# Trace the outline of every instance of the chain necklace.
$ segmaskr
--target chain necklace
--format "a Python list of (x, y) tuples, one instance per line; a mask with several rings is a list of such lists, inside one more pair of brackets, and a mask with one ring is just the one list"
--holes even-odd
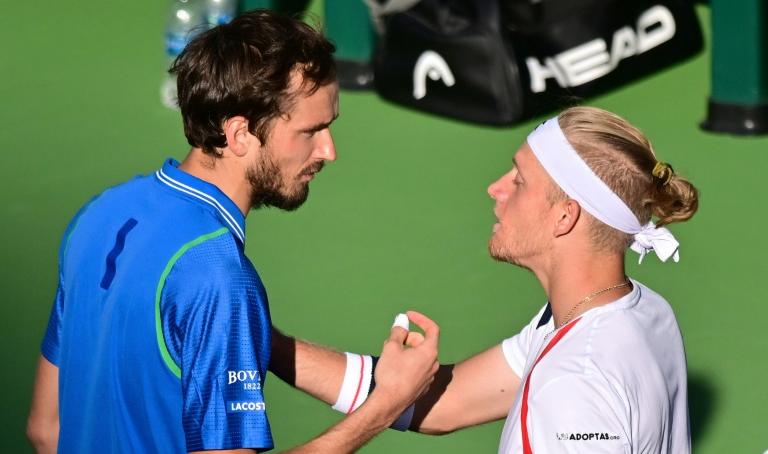
[(629, 281), (625, 281), (625, 282), (608, 287), (594, 292), (590, 294), (573, 306), (567, 314), (564, 320), (558, 324), (557, 329), (561, 328), (563, 326), (569, 322), (573, 314), (576, 309), (584, 304), (588, 303), (596, 297), (606, 292), (631, 285)]

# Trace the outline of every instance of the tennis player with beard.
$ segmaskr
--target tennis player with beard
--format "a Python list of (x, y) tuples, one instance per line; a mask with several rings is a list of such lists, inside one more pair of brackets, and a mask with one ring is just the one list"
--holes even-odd
[[(309, 183), (325, 163), (337, 158), (329, 126), (338, 115), (338, 93), (331, 45), (322, 35), (302, 22), (265, 10), (248, 13), (198, 36), (186, 48), (170, 70), (178, 77), (178, 93), (185, 134), (192, 148), (182, 163), (168, 158), (157, 171), (103, 191), (80, 210), (68, 227), (60, 248), (58, 289), (42, 346), (27, 434), (38, 452), (82, 453), (133, 452), (251, 452), (269, 450), (274, 446), (267, 414), (275, 403), (264, 400), (265, 377), (271, 353), (271, 326), (266, 290), (244, 250), (246, 214), (265, 205), (293, 211), (307, 199)], [(375, 376), (378, 386), (362, 408), (318, 437), (290, 452), (352, 452), (385, 428), (427, 387), (437, 369), (437, 326), (424, 316), (413, 315), (426, 334), (414, 339), (403, 327), (392, 327)]]

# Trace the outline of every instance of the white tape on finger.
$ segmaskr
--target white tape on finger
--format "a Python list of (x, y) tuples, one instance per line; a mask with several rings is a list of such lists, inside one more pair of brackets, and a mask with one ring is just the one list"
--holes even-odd
[(409, 331), (409, 320), (406, 314), (401, 313), (396, 316), (392, 327), (397, 326), (401, 327), (406, 330)]

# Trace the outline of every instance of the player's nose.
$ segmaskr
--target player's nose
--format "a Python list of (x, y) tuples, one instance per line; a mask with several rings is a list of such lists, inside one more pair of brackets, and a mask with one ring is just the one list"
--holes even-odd
[(334, 140), (330, 131), (330, 129), (325, 129), (327, 130), (322, 131), (322, 138), (320, 143), (318, 147), (318, 152), (319, 156), (322, 160), (329, 161), (335, 161), (337, 157)]
[(487, 192), (491, 198), (498, 201), (503, 197), (503, 187), (502, 183), (503, 177), (490, 184), (487, 189)]

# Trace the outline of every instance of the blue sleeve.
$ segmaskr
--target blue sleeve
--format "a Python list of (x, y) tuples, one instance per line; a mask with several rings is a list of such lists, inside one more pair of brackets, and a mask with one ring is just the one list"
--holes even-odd
[(64, 303), (64, 268), (63, 266), (70, 238), (78, 223), (82, 215), (91, 204), (98, 196), (94, 197), (78, 211), (68, 225), (64, 233), (60, 246), (58, 256), (58, 281), (56, 293), (41, 347), (41, 353), (48, 361), (57, 366), (59, 365), (60, 340), (61, 330), (61, 322), (63, 317)]
[(180, 368), (183, 404), (182, 419), (188, 451), (219, 449), (251, 448), (265, 450), (273, 447), (263, 394), (263, 387), (271, 346), (271, 327), (265, 290), (255, 270), (239, 250), (231, 235), (224, 235), (209, 240), (188, 250), (177, 262), (168, 277), (161, 302), (164, 334), (169, 341), (169, 352)]
[(61, 332), (61, 322), (63, 309), (64, 295), (61, 281), (59, 280), (53, 305), (51, 311), (41, 347), (41, 352), (44, 357), (55, 366), (59, 367), (60, 338)]

